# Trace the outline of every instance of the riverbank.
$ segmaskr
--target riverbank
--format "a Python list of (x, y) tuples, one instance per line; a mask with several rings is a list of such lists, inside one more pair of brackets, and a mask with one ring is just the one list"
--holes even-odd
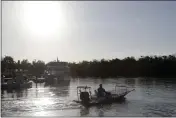
[[(112, 77), (124, 77), (128, 78), (135, 77), (145, 77), (149, 78), (152, 77), (165, 79), (166, 78), (176, 78), (176, 56), (174, 55), (169, 55), (165, 56), (141, 56), (138, 60), (133, 57), (127, 57), (123, 59), (119, 59), (117, 58), (108, 60), (104, 59), (99, 60), (87, 61), (82, 61), (78, 63), (68, 62), (58, 62), (63, 64), (61, 65), (67, 65), (66, 67), (68, 70), (68, 72), (71, 76), (76, 77), (99, 77), (103, 78)], [(53, 66), (57, 65), (57, 62), (53, 61), (49, 62), (50, 63), (45, 64), (45, 62), (40, 60), (36, 61), (31, 62), (33, 63), (28, 62), (28, 60), (21, 60), (23, 61), (18, 60), (18, 62), (15, 62), (12, 57), (8, 56), (6, 56), (1, 60), (2, 68), (1, 70), (3, 74), (7, 71), (12, 73), (10, 74), (14, 74), (14, 70), (17, 69), (21, 69), (27, 73), (29, 74), (36, 75), (44, 74), (46, 70), (48, 64), (52, 65)]]

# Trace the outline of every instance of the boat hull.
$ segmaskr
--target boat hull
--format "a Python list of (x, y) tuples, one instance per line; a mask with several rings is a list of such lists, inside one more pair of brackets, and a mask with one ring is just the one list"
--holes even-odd
[(74, 102), (79, 103), (83, 105), (84, 106), (89, 107), (99, 105), (108, 104), (117, 103), (121, 103), (125, 101), (127, 99), (123, 96), (119, 96), (119, 97), (103, 98), (102, 98), (94, 100), (90, 100), (90, 102), (86, 103), (85, 103), (81, 101), (76, 101)]

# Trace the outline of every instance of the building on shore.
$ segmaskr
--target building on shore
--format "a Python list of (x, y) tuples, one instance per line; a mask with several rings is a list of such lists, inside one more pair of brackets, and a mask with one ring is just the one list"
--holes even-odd
[(63, 80), (67, 79), (69, 76), (70, 70), (67, 62), (61, 62), (57, 60), (56, 62), (51, 62), (47, 64), (47, 67), (45, 71), (45, 75), (48, 76), (46, 78), (50, 80), (57, 79), (58, 80), (62, 79)]

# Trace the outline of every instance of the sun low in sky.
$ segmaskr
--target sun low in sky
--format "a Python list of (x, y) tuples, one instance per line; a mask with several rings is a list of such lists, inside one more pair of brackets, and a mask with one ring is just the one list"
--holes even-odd
[(104, 59), (121, 58), (129, 56), (138, 57), (148, 55), (166, 55), (175, 53), (176, 49), (176, 21), (176, 2), (172, 1), (114, 1), (109, 2), (107, 1), (81, 1), (83, 2), (75, 1), (2, 1), (2, 56), (7, 55), (11, 56), (16, 60), (27, 59), (31, 61), (35, 59), (39, 59), (48, 62), (56, 59), (58, 56), (59, 60), (68, 61), (77, 61), (99, 59), (106, 58)]
[(24, 10), (23, 13), (24, 23), (26, 26), (27, 30), (33, 35), (45, 37), (48, 37), (49, 39), (49, 36), (53, 35), (58, 32), (65, 26), (66, 26), (66, 19), (64, 16), (64, 12), (61, 5), (57, 2), (39, 2), (32, 1), (28, 2), (24, 2), (24, 7), (23, 5)]

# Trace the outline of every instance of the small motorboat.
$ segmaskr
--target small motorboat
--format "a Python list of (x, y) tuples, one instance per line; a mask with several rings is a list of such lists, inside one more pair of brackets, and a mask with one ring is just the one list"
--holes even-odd
[[(78, 100), (74, 100), (74, 102), (79, 103), (85, 106), (91, 106), (103, 104), (109, 104), (117, 102), (121, 102), (125, 100), (125, 96), (132, 91), (136, 90), (134, 89), (129, 89), (129, 87), (124, 86), (120, 86), (116, 84), (115, 89), (114, 91), (107, 91), (106, 95), (103, 97), (98, 97), (97, 91), (95, 89), (95, 95), (91, 95), (91, 87), (85, 86), (78, 86), (77, 89), (77, 94)], [(121, 89), (116, 90), (119, 86)]]

